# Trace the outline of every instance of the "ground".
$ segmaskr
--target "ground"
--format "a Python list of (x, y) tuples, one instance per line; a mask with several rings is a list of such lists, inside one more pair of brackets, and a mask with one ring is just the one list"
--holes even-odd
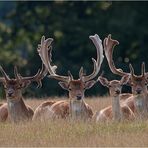
[[(59, 147), (66, 146), (64, 147), (75, 146), (83, 147), (90, 146), (88, 147), (94, 146), (98, 147), (99, 146), (122, 146), (120, 147), (127, 146), (133, 146), (135, 147), (148, 146), (148, 139), (147, 141), (148, 133), (148, 121), (134, 121), (117, 123), (113, 122), (103, 123), (98, 123), (91, 121), (87, 122), (79, 121), (79, 122), (60, 120), (56, 120), (49, 122), (30, 122), (17, 124), (7, 123), (0, 123), (0, 146), (41, 146), (56, 146), (61, 146)], [(93, 97), (85, 99), (87, 103), (92, 106), (94, 112), (110, 104), (111, 103), (111, 99), (107, 97), (99, 98), (101, 97)], [(26, 99), (25, 102), (31, 106), (34, 110), (40, 103), (44, 101), (44, 99), (40, 100), (34, 99)], [(54, 99), (52, 98), (48, 98), (49, 100)], [(62, 99), (67, 99), (65, 98), (59, 98)]]

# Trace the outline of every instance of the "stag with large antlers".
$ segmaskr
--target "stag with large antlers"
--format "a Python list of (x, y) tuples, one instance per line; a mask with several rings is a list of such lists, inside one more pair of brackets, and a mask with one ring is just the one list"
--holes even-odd
[(34, 81), (38, 83), (38, 86), (41, 86), (41, 80), (47, 73), (46, 67), (45, 69), (43, 65), (42, 64), (42, 69), (38, 71), (36, 75), (29, 77), (22, 77), (18, 72), (16, 66), (14, 69), (15, 78), (14, 79), (10, 79), (8, 75), (6, 73), (2, 67), (0, 67), (0, 70), (3, 76), (0, 80), (1, 83), (2, 81), (5, 90), (7, 102), (7, 104), (5, 104), (0, 107), (1, 117), (2, 118), (4, 118), (0, 120), (3, 120), (7, 118), (7, 116), (9, 117), (11, 122), (17, 122), (32, 119), (34, 112), (29, 106), (24, 103), (22, 95), (22, 89), (26, 87), (32, 82), (34, 82)]
[[(73, 118), (85, 119), (92, 118), (93, 114), (93, 112), (91, 108), (88, 104), (85, 103), (84, 98), (84, 93), (86, 89), (90, 89), (96, 82), (97, 81), (93, 80), (97, 75), (100, 70), (101, 65), (103, 60), (103, 51), (102, 42), (99, 37), (98, 35), (88, 37), (91, 39), (95, 46), (97, 50), (97, 59), (96, 61), (93, 57), (92, 60), (94, 65), (94, 69), (92, 73), (89, 75), (84, 75), (83, 68), (83, 67), (80, 69), (79, 74), (79, 79), (75, 80), (70, 72), (68, 72), (68, 76), (64, 76), (58, 75), (55, 71), (56, 66), (51, 66), (51, 51), (52, 47), (51, 44), (53, 40), (54, 39), (49, 38), (45, 40), (45, 39), (44, 35), (41, 40), (41, 43), (38, 48), (38, 52), (43, 63), (46, 67), (50, 75), (49, 77), (60, 81), (59, 84), (62, 88), (68, 90), (69, 92), (69, 101), (59, 101), (50, 106), (46, 106), (47, 109), (46, 114), (48, 117), (53, 117), (68, 118), (66, 117), (70, 116)], [(44, 110), (42, 117), (44, 116), (45, 112), (45, 108), (40, 109), (40, 110)], [(35, 114), (36, 119), (39, 116)], [(50, 54), (47, 53), (50, 52)]]
[[(128, 105), (124, 104), (121, 104), (120, 99), (121, 101), (120, 97), (123, 97), (121, 93), (122, 86), (126, 84), (129, 80), (129, 77), (131, 76), (127, 75), (123, 76), (121, 80), (114, 80), (110, 81), (106, 78), (101, 75), (98, 79), (102, 85), (109, 88), (109, 92), (111, 97), (112, 97), (112, 106), (109, 106), (101, 110), (96, 118), (96, 121), (103, 121), (110, 120), (112, 119), (116, 121), (120, 121), (124, 119), (130, 119), (130, 120), (135, 118), (135, 116), (133, 112)], [(129, 96), (131, 95), (130, 93)]]
[(130, 76), (128, 83), (132, 88), (132, 94), (135, 96), (131, 97), (124, 102), (125, 103), (130, 107), (132, 111), (136, 113), (140, 116), (143, 117), (148, 115), (148, 96), (147, 87), (148, 83), (147, 81), (148, 73), (145, 72), (145, 64), (143, 61), (141, 69), (141, 75), (138, 76), (134, 74), (134, 70), (131, 64), (129, 65), (130, 69), (130, 73), (125, 72), (121, 69), (117, 69), (115, 66), (113, 59), (113, 51), (115, 46), (119, 44), (120, 43), (116, 40), (111, 39), (111, 35), (107, 35), (109, 36), (104, 39), (104, 47), (105, 55), (107, 59), (109, 66), (112, 72), (113, 73), (119, 75), (123, 77), (123, 76), (128, 75)]

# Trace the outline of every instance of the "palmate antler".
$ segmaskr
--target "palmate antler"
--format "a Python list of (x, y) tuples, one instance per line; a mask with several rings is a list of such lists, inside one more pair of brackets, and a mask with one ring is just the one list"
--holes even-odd
[[(38, 48), (38, 52), (41, 59), (43, 63), (46, 67), (47, 68), (49, 73), (50, 73), (50, 77), (61, 81), (70, 82), (68, 81), (73, 80), (73, 77), (71, 73), (69, 72), (68, 71), (68, 76), (62, 76), (55, 73), (55, 69), (58, 67), (54, 66), (51, 66), (51, 56), (52, 56), (51, 52), (52, 48), (51, 44), (53, 40), (52, 38), (49, 38), (45, 40), (45, 39), (44, 35), (41, 40), (41, 44), (39, 44)], [(97, 59), (96, 61), (93, 57), (92, 60), (94, 65), (94, 69), (92, 73), (93, 74), (87, 75), (89, 76), (84, 76), (83, 69), (83, 67), (80, 69), (79, 74), (80, 79), (83, 79), (85, 82), (90, 80), (94, 78), (98, 73), (100, 69), (104, 56), (103, 55), (103, 51), (102, 42), (99, 37), (98, 35), (93, 35), (95, 36), (90, 36), (90, 38), (93, 42), (97, 50)], [(47, 53), (49, 52), (50, 54)]]
[(141, 74), (142, 75), (138, 76), (134, 74), (134, 70), (131, 64), (129, 64), (130, 72), (131, 73), (127, 73), (125, 72), (121, 69), (117, 69), (115, 66), (113, 59), (113, 51), (115, 46), (119, 44), (120, 43), (116, 40), (111, 39), (111, 35), (109, 33), (108, 37), (105, 38), (103, 43), (104, 47), (105, 55), (107, 59), (108, 63), (109, 66), (111, 71), (112, 71), (112, 73), (122, 76), (127, 75), (131, 75), (131, 79), (136, 79), (137, 77), (141, 78), (139, 77), (145, 77), (143, 76), (148, 75), (146, 72), (145, 74), (145, 64), (143, 61), (141, 68)]
[(117, 69), (115, 66), (113, 59), (113, 51), (115, 46), (119, 44), (120, 43), (116, 40), (111, 39), (111, 35), (109, 33), (108, 37), (105, 38), (103, 43), (104, 47), (105, 55), (107, 59), (109, 66), (112, 72), (113, 73), (118, 75), (123, 76), (127, 74), (129, 74), (122, 71), (124, 70), (120, 69)]
[[(97, 50), (97, 59), (96, 61), (93, 57), (92, 60), (94, 65), (94, 69), (92, 73), (93, 74), (87, 75), (89, 76), (84, 76), (84, 81), (88, 81), (96, 77), (100, 70), (101, 66), (102, 63), (104, 58), (103, 51), (102, 41), (96, 33), (94, 36), (89, 36), (90, 40), (91, 39), (95, 46)], [(81, 70), (80, 68), (79, 77), (81, 76), (83, 72), (83, 67)]]
[[(39, 44), (37, 50), (42, 61), (45, 66), (50, 74), (50, 77), (54, 78), (61, 81), (65, 81), (65, 82), (69, 81), (70, 77), (69, 76), (65, 76), (57, 75), (55, 72), (55, 71), (57, 67), (55, 66), (51, 66), (51, 63), (52, 59), (51, 61), (52, 53), (51, 55), (52, 49), (52, 48), (51, 44), (53, 40), (52, 38), (49, 38), (45, 40), (45, 36), (42, 36), (41, 40), (41, 44)], [(49, 54), (48, 52), (49, 50)]]

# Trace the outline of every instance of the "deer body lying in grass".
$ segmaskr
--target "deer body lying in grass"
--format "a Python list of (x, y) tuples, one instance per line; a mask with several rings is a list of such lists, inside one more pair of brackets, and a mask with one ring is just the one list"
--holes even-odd
[(117, 69), (115, 66), (112, 55), (113, 55), (113, 51), (115, 46), (119, 44), (120, 43), (116, 40), (111, 39), (111, 35), (110, 35), (104, 39), (104, 47), (105, 55), (107, 59), (109, 66), (112, 72), (113, 73), (123, 77), (123, 76), (128, 75), (130, 76), (128, 83), (128, 85), (130, 85), (132, 89), (132, 92), (133, 96), (132, 96), (126, 100), (125, 101), (124, 103), (128, 105), (134, 113), (135, 114), (137, 118), (148, 118), (148, 93), (147, 89), (148, 81), (148, 73), (146, 72), (145, 71), (145, 64), (143, 61), (141, 69), (141, 75), (138, 76), (134, 74), (134, 70), (131, 64), (129, 65), (130, 69), (130, 73), (125, 72), (121, 69)]
[(141, 76), (137, 76), (134, 74), (134, 70), (132, 66), (130, 65), (131, 76), (130, 83), (130, 84), (132, 88), (133, 97), (131, 97), (124, 101), (124, 103), (125, 103), (137, 114), (137, 118), (144, 119), (144, 118), (148, 119), (148, 97), (147, 84), (148, 86), (147, 76), (145, 72), (145, 64), (143, 63), (141, 68), (142, 72)]
[(46, 101), (44, 102), (38, 106), (35, 110), (33, 118), (33, 120), (39, 119), (42, 120), (50, 118), (47, 116), (49, 116), (48, 113), (50, 111), (47, 111), (51, 109), (50, 108), (53, 104), (57, 102), (58, 101)]
[(108, 87), (109, 89), (110, 96), (112, 97), (112, 106), (109, 106), (105, 108), (100, 111), (96, 118), (96, 121), (102, 121), (111, 120), (111, 119), (115, 121), (120, 121), (124, 119), (134, 119), (135, 117), (134, 113), (133, 112), (128, 105), (124, 104), (121, 104), (120, 102), (120, 98), (122, 94), (121, 93), (122, 86), (128, 82), (129, 76), (124, 76), (120, 81), (116, 80), (109, 81), (105, 78), (101, 76), (98, 79), (102, 85)]
[(7, 117), (9, 118), (11, 122), (16, 122), (28, 120), (32, 119), (34, 112), (28, 105), (26, 105), (23, 99), (22, 94), (22, 89), (28, 86), (31, 82), (36, 81), (37, 81), (40, 86), (41, 84), (41, 79), (46, 75), (47, 71), (42, 67), (42, 70), (39, 70), (37, 74), (35, 76), (27, 77), (23, 77), (19, 74), (18, 73), (16, 66), (14, 70), (15, 75), (15, 79), (10, 79), (9, 77), (3, 69), (4, 68), (0, 67), (0, 70), (3, 75), (3, 76), (0, 81), (1, 83), (2, 81), (5, 90), (7, 102), (7, 104), (5, 104), (0, 107), (0, 113), (2, 122), (3, 121), (7, 119)]
[(8, 116), (8, 110), (7, 103), (5, 103), (1, 105), (0, 108), (0, 122), (5, 122), (7, 120)]
[[(43, 112), (42, 117), (46, 116), (48, 118), (66, 118), (70, 117), (76, 119), (88, 119), (92, 118), (93, 114), (93, 112), (91, 108), (84, 100), (84, 93), (86, 89), (90, 89), (95, 83), (96, 81), (91, 79), (95, 78), (99, 71), (103, 60), (103, 50), (102, 43), (98, 35), (94, 35), (96, 36), (90, 36), (91, 41), (92, 40), (96, 47), (97, 51), (97, 60), (96, 60), (92, 58), (94, 66), (94, 71), (89, 75), (88, 76), (84, 75), (83, 68), (80, 69), (79, 74), (79, 79), (75, 80), (70, 72), (68, 72), (68, 76), (63, 76), (56, 74), (51, 65), (51, 43), (54, 39), (49, 38), (45, 40), (45, 37), (42, 37), (41, 42), (38, 49), (39, 54), (43, 63), (46, 67), (47, 68), (50, 75), (49, 77), (60, 81), (59, 84), (63, 89), (68, 90), (69, 94), (69, 100), (65, 101), (59, 101), (48, 107), (46, 105), (46, 114), (45, 111)], [(34, 117), (38, 117), (39, 112), (35, 111), (35, 113)], [(50, 52), (50, 59), (48, 56), (48, 49)], [(44, 110), (44, 107), (41, 109), (39, 110)]]

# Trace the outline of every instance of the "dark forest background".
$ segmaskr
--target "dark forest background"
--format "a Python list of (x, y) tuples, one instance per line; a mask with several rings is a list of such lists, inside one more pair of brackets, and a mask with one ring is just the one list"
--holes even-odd
[[(78, 78), (78, 73), (81, 66), (84, 66), (87, 74), (91, 73), (93, 68), (91, 59), (92, 57), (96, 58), (96, 50), (88, 36), (91, 35), (98, 34), (102, 40), (109, 34), (112, 34), (112, 38), (117, 39), (120, 43), (116, 48), (114, 54), (114, 60), (116, 65), (129, 73), (129, 63), (132, 63), (135, 69), (136, 74), (140, 74), (142, 61), (145, 61), (146, 65), (146, 70), (148, 70), (148, 62), (147, 64), (148, 54), (147, 52), (148, 48), (148, 2), (98, 2), (80, 1), (76, 2), (72, 1), (55, 1), (37, 2), (33, 1), (31, 2), (27, 1), (21, 2), (8, 2), (0, 1), (0, 63), (9, 75), (13, 78), (13, 69), (14, 65), (17, 65), (22, 76), (34, 75), (41, 66), (41, 62), (36, 49), (38, 44), (43, 34), (44, 36), (54, 38), (52, 63), (58, 65), (58, 74), (66, 75), (68, 70), (71, 71), (75, 78)], [(46, 77), (43, 81), (43, 88), (37, 89), (35, 83), (25, 90), (24, 95), (35, 97), (61, 95), (67, 94), (59, 85), (57, 81)], [(98, 82), (94, 87), (87, 91), (86, 94), (91, 96), (96, 95), (104, 95), (108, 91)], [(105, 58), (101, 68), (105, 73), (105, 76), (111, 80), (121, 78), (112, 74), (107, 64), (106, 60)], [(1, 92), (0, 91), (1, 96), (4, 96), (4, 92), (1, 84), (0, 88)], [(130, 91), (126, 86), (123, 91)]]

